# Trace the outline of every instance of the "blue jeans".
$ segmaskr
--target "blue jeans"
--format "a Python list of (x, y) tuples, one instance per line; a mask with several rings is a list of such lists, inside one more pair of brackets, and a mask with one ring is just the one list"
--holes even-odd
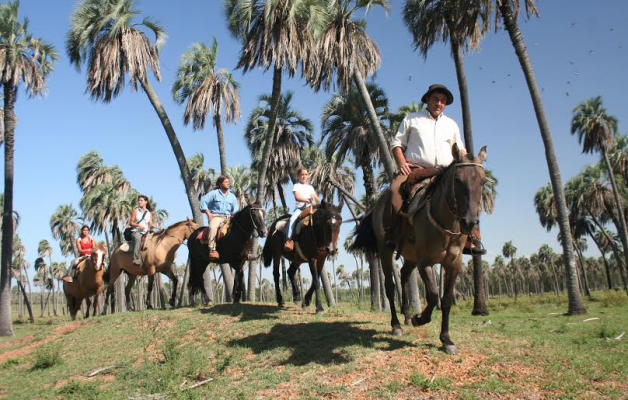
[(297, 219), (305, 207), (300, 209), (299, 208), (295, 208), (290, 218), (290, 219), (286, 232), (286, 238), (289, 239), (291, 238), (293, 227), (294, 229), (294, 224)]

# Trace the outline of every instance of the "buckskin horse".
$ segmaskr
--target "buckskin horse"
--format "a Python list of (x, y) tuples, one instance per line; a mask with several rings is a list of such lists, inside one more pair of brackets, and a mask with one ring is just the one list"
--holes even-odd
[(173, 270), (173, 264), (177, 250), (183, 243), (199, 226), (189, 218), (187, 220), (175, 223), (160, 233), (144, 235), (145, 241), (142, 245), (142, 256), (143, 264), (139, 266), (133, 263), (133, 253), (128, 243), (124, 243), (116, 249), (111, 257), (110, 267), (105, 274), (105, 279), (108, 283), (105, 301), (105, 313), (111, 298), (111, 312), (114, 313), (115, 299), (112, 295), (115, 282), (124, 270), (128, 275), (129, 279), (125, 289), (126, 308), (132, 310), (130, 299), (130, 293), (137, 276), (148, 275), (148, 291), (146, 299), (146, 307), (152, 310), (151, 295), (154, 283), (154, 277), (156, 273), (161, 273), (167, 276), (172, 282), (172, 293), (169, 303), (171, 307), (175, 307), (175, 302), (178, 283), (178, 279)]
[[(445, 272), (444, 293), (441, 300), (442, 320), (440, 337), (444, 350), (449, 354), (456, 354), (457, 348), (450, 338), (449, 329), (449, 316), (454, 294), (455, 281), (461, 269), (463, 248), (468, 235), (472, 234), (474, 227), (478, 224), (482, 187), (486, 179), (483, 165), (486, 155), (486, 147), (482, 148), (475, 159), (470, 155), (462, 155), (455, 144), (452, 149), (454, 160), (436, 179), (430, 187), (422, 207), (413, 215), (406, 234), (397, 241), (403, 241), (401, 253), (404, 259), (404, 264), (401, 270), (402, 290), (402, 309), (406, 325), (420, 326), (430, 322), (433, 310), (437, 305), (439, 295), (432, 268), (434, 264), (440, 263)], [(378, 253), (384, 271), (386, 294), (390, 303), (392, 334), (397, 336), (402, 334), (402, 329), (396, 314), (394, 302), (394, 286), (392, 274), (393, 260), (393, 250), (385, 245), (385, 213), (389, 212), (391, 193), (389, 189), (381, 195), (356, 229), (353, 249)], [(411, 272), (417, 266), (426, 288), (427, 306), (420, 315), (410, 316), (408, 292), (408, 283)]]
[(324, 312), (319, 293), (319, 279), (323, 269), (325, 261), (328, 255), (336, 252), (340, 226), (342, 222), (341, 211), (344, 204), (342, 199), (338, 207), (323, 200), (319, 206), (313, 208), (312, 213), (299, 222), (301, 226), (296, 228), (296, 233), (294, 250), (288, 252), (283, 249), (285, 240), (285, 230), (288, 216), (281, 217), (272, 224), (269, 237), (266, 241), (263, 250), (264, 263), (267, 268), (273, 260), (273, 272), (277, 302), (279, 307), (285, 307), (279, 283), (279, 265), (282, 256), (290, 261), (288, 273), (293, 293), (294, 302), (300, 301), (300, 292), (295, 277), (297, 271), (302, 263), (308, 262), (312, 276), (312, 284), (306, 293), (302, 305), (303, 309), (309, 307), (313, 293), (316, 293), (316, 313)]
[(89, 310), (92, 302), (89, 297), (94, 296), (93, 309), (92, 316), (100, 315), (99, 298), (104, 288), (103, 274), (104, 270), (104, 257), (106, 250), (104, 243), (95, 247), (91, 255), (79, 262), (76, 266), (77, 275), (72, 282), (63, 282), (63, 288), (67, 302), (71, 319), (74, 320), (83, 300), (85, 300), (87, 304), (85, 318), (89, 318)]
[(216, 249), (221, 257), (215, 261), (209, 261), (209, 249), (206, 241), (207, 227), (198, 228), (187, 241), (190, 254), (190, 275), (188, 286), (191, 297), (199, 291), (207, 296), (205, 291), (203, 275), (209, 263), (214, 262), (218, 264), (229, 264), (235, 271), (233, 291), (233, 303), (239, 303), (241, 299), (244, 285), (244, 274), (243, 267), (250, 253), (254, 235), (264, 238), (267, 232), (264, 221), (265, 210), (259, 203), (254, 202), (236, 213), (230, 220), (230, 225), (226, 234), (222, 237), (217, 238)]

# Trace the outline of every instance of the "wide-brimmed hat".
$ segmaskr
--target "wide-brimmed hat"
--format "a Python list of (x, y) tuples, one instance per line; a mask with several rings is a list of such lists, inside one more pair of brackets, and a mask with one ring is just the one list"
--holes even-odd
[(427, 103), (428, 99), (431, 94), (435, 92), (439, 92), (444, 94), (447, 96), (447, 100), (446, 105), (449, 105), (453, 103), (454, 99), (453, 95), (444, 85), (440, 84), (434, 84), (430, 86), (429, 87), (426, 93), (420, 98), (423, 103)]

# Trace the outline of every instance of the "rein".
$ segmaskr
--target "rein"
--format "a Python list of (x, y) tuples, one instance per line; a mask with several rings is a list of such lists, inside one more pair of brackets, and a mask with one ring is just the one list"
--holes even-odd
[[(459, 218), (459, 213), (458, 204), (455, 192), (455, 172), (458, 167), (478, 167), (484, 169), (483, 164), (467, 162), (465, 163), (457, 163), (453, 165), (451, 182), (451, 189), (450, 189), (453, 205), (451, 204), (449, 196), (445, 192), (444, 194), (448, 207), (449, 211), (457, 221)], [(429, 222), (441, 233), (447, 235), (456, 237), (460, 236), (463, 232), (453, 232), (441, 226), (434, 218), (431, 212), (431, 195), (427, 199), (426, 210)]]
[(250, 207), (249, 210), (249, 215), (253, 229), (252, 231), (249, 231), (242, 226), (237, 220), (234, 216), (233, 220), (239, 228), (243, 230), (247, 235), (252, 236), (257, 238), (261, 236), (259, 235), (258, 231), (259, 227), (256, 224), (253, 218), (253, 212), (251, 211), (258, 210), (263, 210), (263, 208), (259, 207)]

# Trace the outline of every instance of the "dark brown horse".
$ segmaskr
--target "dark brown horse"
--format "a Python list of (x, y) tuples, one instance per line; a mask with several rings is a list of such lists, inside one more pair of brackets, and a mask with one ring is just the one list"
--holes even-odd
[[(454, 294), (455, 281), (461, 269), (463, 248), (467, 237), (478, 223), (482, 188), (486, 178), (482, 164), (486, 156), (486, 147), (482, 148), (477, 158), (467, 155), (461, 155), (456, 144), (452, 150), (454, 161), (437, 179), (431, 187), (425, 204), (412, 218), (406, 234), (398, 240), (404, 240), (402, 253), (404, 264), (401, 270), (402, 290), (402, 309), (406, 325), (420, 326), (430, 322), (433, 310), (438, 303), (438, 290), (432, 269), (434, 264), (440, 264), (445, 271), (444, 293), (441, 300), (442, 318), (440, 339), (447, 354), (456, 354), (456, 347), (449, 336), (449, 316)], [(392, 317), (391, 322), (393, 335), (402, 335), (402, 329), (397, 317), (394, 303), (393, 262), (393, 251), (385, 245), (384, 230), (385, 213), (389, 212), (391, 193), (389, 189), (380, 196), (373, 207), (365, 216), (355, 233), (354, 249), (378, 253), (384, 270), (386, 294), (390, 303)], [(411, 316), (408, 295), (408, 283), (411, 272), (417, 265), (427, 292), (427, 306), (420, 315)]]
[(279, 265), (282, 256), (290, 261), (288, 273), (293, 293), (294, 302), (300, 301), (300, 292), (295, 277), (297, 271), (302, 263), (308, 262), (312, 276), (312, 283), (304, 298), (302, 305), (303, 308), (309, 307), (314, 292), (316, 296), (316, 313), (324, 312), (319, 293), (319, 281), (327, 256), (337, 252), (337, 242), (342, 221), (341, 212), (343, 201), (337, 206), (323, 200), (319, 206), (314, 207), (313, 214), (305, 218), (299, 231), (296, 236), (294, 250), (289, 252), (284, 250), (285, 234), (285, 224), (289, 223), (285, 216), (275, 221), (271, 227), (269, 237), (265, 243), (263, 251), (264, 264), (267, 268), (273, 260), (273, 272), (277, 302), (280, 307), (285, 307), (279, 283)]
[(96, 316), (100, 314), (99, 299), (104, 287), (103, 275), (104, 271), (104, 261), (106, 250), (104, 243), (95, 247), (90, 257), (81, 260), (76, 267), (78, 274), (73, 280), (73, 282), (63, 282), (63, 288), (67, 302), (71, 319), (75, 320), (77, 313), (81, 307), (82, 301), (86, 300), (86, 311), (85, 318), (89, 317), (91, 302), (90, 297), (94, 295), (93, 310), (92, 316)]
[[(226, 235), (218, 240), (216, 244), (220, 258), (216, 261), (211, 261), (220, 264), (229, 264), (236, 272), (233, 289), (233, 303), (239, 303), (241, 299), (244, 285), (244, 274), (243, 267), (248, 258), (253, 240), (253, 236), (265, 237), (267, 232), (264, 221), (264, 208), (256, 202), (247, 206), (238, 212), (231, 218), (230, 227)], [(208, 245), (198, 239), (199, 235), (206, 227), (201, 227), (195, 231), (188, 240), (188, 245), (190, 257), (190, 276), (188, 286), (191, 297), (199, 291), (207, 296), (205, 291), (203, 274), (210, 262)]]

